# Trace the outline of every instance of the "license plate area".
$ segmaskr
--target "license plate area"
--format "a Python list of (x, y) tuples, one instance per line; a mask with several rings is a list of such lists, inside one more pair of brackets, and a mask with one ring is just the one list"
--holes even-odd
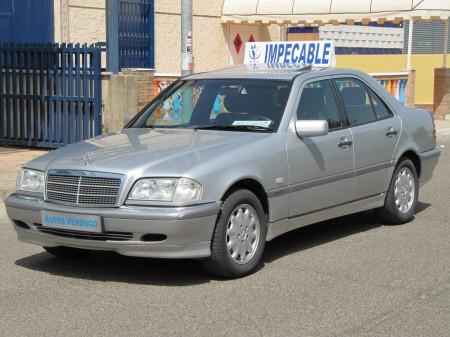
[(102, 233), (102, 224), (100, 216), (79, 214), (41, 211), (41, 216), (42, 226), (50, 228), (62, 229), (76, 231), (85, 232)]

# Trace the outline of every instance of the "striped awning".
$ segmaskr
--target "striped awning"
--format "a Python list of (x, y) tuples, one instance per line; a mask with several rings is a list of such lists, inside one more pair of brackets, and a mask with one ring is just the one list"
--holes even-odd
[(385, 21), (398, 22), (411, 19), (416, 20), (421, 19), (425, 20), (446, 19), (450, 16), (450, 0), (224, 0), (222, 15), (223, 22), (244, 23), (254, 23), (258, 22), (266, 24), (270, 23), (308, 25), (320, 25), (328, 23), (336, 24), (343, 23), (351, 24), (355, 22), (367, 23), (373, 21), (381, 23)]

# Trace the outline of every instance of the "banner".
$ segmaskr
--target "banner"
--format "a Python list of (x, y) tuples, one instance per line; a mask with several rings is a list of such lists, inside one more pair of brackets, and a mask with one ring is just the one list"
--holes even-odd
[(268, 42), (247, 42), (245, 46), (245, 53), (244, 64), (297, 64), (312, 65), (318, 67), (329, 67), (335, 65), (335, 57), (333, 41), (290, 41)]

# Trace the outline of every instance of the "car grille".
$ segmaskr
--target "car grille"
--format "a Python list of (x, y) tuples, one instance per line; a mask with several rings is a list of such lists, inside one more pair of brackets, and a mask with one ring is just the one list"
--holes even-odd
[(117, 177), (104, 177), (80, 175), (66, 175), (49, 173), (47, 177), (46, 188), (46, 197), (48, 201), (59, 203), (70, 204), (85, 206), (116, 206), (118, 201), (122, 180)]
[(104, 241), (112, 240), (115, 241), (127, 241), (132, 240), (134, 234), (127, 232), (106, 232), (100, 233), (82, 232), (70, 230), (60, 229), (45, 227), (39, 224), (35, 224), (37, 229), (41, 232), (48, 234), (64, 237), (89, 240)]

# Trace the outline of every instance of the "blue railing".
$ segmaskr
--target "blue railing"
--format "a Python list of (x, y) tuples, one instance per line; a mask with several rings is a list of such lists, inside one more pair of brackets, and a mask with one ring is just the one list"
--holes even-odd
[(119, 62), (121, 68), (154, 68), (154, 0), (119, 0)]
[(0, 44), (0, 145), (30, 146), (56, 148), (101, 134), (101, 50), (98, 46), (55, 44), (38, 45), (24, 44)]

